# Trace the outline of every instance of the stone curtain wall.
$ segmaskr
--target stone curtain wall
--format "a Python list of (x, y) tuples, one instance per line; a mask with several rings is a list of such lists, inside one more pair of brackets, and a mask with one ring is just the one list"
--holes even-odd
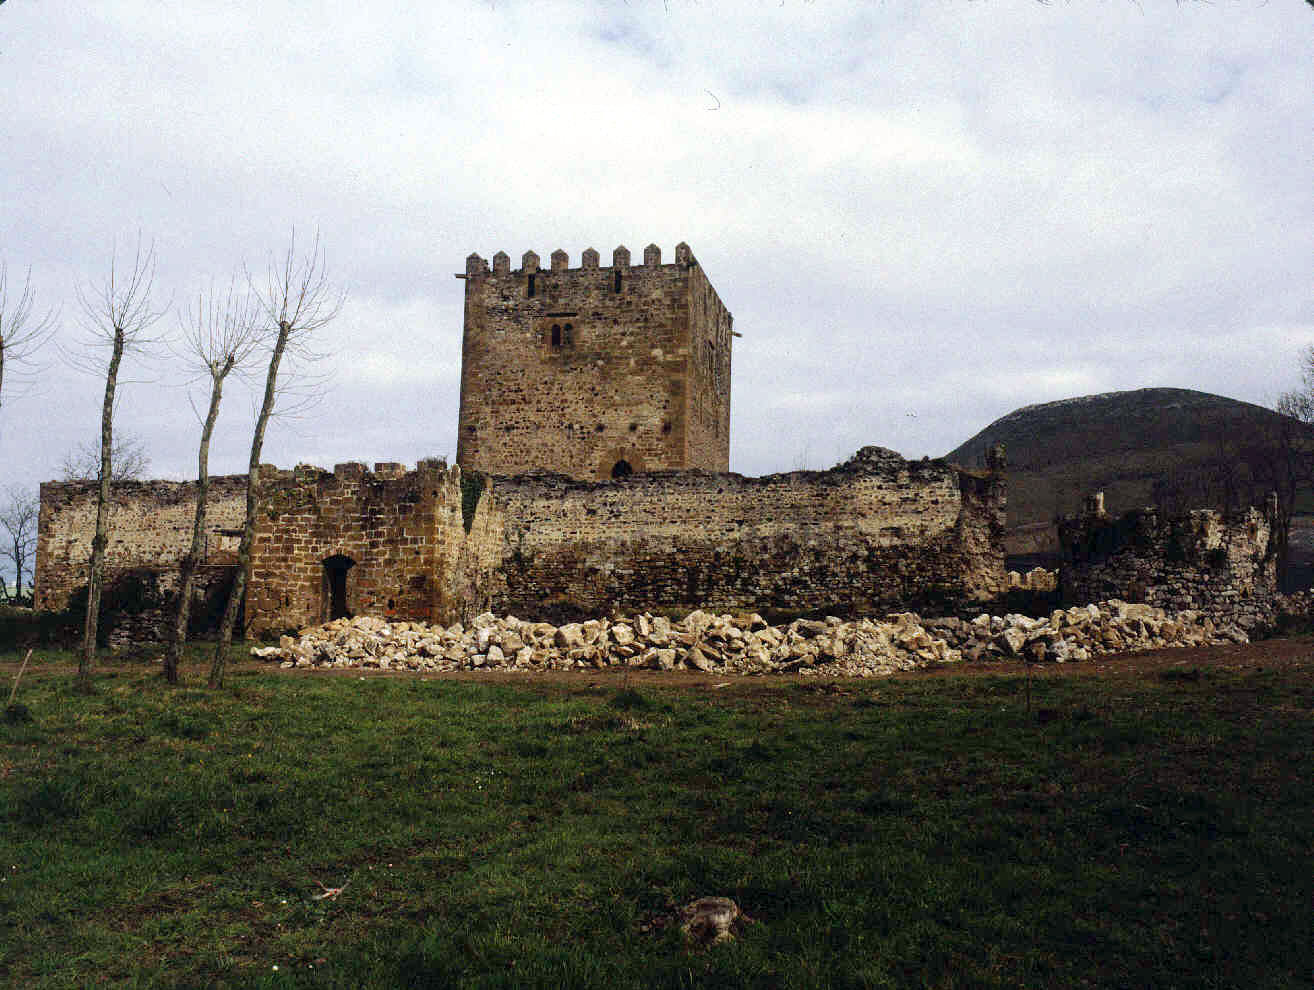
[(825, 472), (798, 472), (756, 478), (698, 472), (637, 475), (618, 483), (581, 483), (559, 476), (534, 475), (495, 480), (494, 495), (505, 522), (506, 553), (493, 596), (493, 610), (517, 615), (561, 618), (605, 614), (611, 609), (685, 611), (694, 608), (871, 615), (906, 608), (953, 609), (969, 601), (991, 597), (1004, 589), (1002, 536), (1003, 482), (995, 475), (974, 478), (938, 461), (908, 462), (894, 452), (869, 446), (845, 464)]
[(1152, 508), (1134, 510), (1114, 519), (1104, 511), (1102, 495), (1088, 499), (1086, 513), (1062, 518), (1058, 525), (1063, 560), (1059, 577), (1064, 602), (1078, 604), (1115, 598), (1174, 611), (1193, 609), (1235, 617), (1244, 612), (1247, 601), (1261, 602), (1276, 593), (1277, 544), (1272, 538), (1272, 508), (1228, 515), (1212, 510), (1197, 510), (1175, 518), (1165, 518)]
[[(1001, 542), (1004, 485), (997, 474), (972, 475), (937, 461), (909, 462), (890, 451), (867, 447), (846, 464), (825, 472), (799, 472), (756, 478), (696, 471), (635, 474), (622, 481), (585, 482), (544, 474), (492, 479), (430, 460), (409, 473), (398, 464), (342, 464), (332, 472), (304, 465), (288, 472), (265, 467), (245, 613), (248, 633), (302, 628), (331, 617), (334, 564), (344, 564), (339, 603), (347, 613), (445, 623), (467, 621), (488, 608), (533, 619), (608, 613), (611, 609), (686, 611), (696, 607), (802, 613), (877, 614), (911, 607), (950, 611), (993, 596), (1005, 587)], [(134, 636), (142, 636), (176, 580), (176, 566), (187, 546), (190, 505), (172, 483), (117, 486), (121, 514), (110, 574), (148, 576), (151, 591), (128, 617)], [(67, 551), (63, 573), (49, 567), (58, 534), (77, 533), (88, 542), (87, 491), (45, 486), (38, 586), (47, 601), (54, 600), (55, 574), (66, 574), (61, 601), (84, 582), (84, 552)], [(240, 526), (244, 500), (240, 478), (225, 479), (215, 497), (225, 528)]]
[(249, 631), (296, 628), (328, 620), (332, 594), (326, 560), (346, 558), (352, 564), (345, 572), (344, 606), (350, 614), (389, 615), (405, 619), (446, 622), (473, 616), (486, 602), (481, 596), (496, 558), (493, 548), (501, 526), (491, 518), (491, 500), (479, 497), (468, 534), (464, 523), (461, 471), (440, 461), (424, 461), (411, 473), (398, 464), (376, 464), (374, 473), (355, 463), (337, 465), (332, 473), (306, 465), (270, 478), (256, 532), (246, 614)]
[[(606, 479), (622, 459), (635, 471), (691, 467), (725, 471), (728, 467), (730, 318), (687, 246), (680, 244), (673, 264), (661, 264), (661, 250), (650, 244), (641, 265), (631, 265), (628, 249), (616, 248), (611, 267), (600, 267), (597, 251), (584, 251), (581, 267), (570, 269), (565, 251), (554, 252), (549, 269), (541, 268), (537, 254), (527, 251), (516, 271), (500, 251), (491, 266), (476, 254), (467, 258), (462, 373), (457, 458), (461, 466), (507, 477), (533, 470), (550, 470), (580, 479)], [(702, 374), (709, 374), (712, 385), (700, 386)], [(716, 342), (715, 353), (703, 349), (708, 341)]]
[[(174, 568), (190, 546), (195, 506), (195, 482), (148, 481), (119, 483), (113, 486), (110, 540), (105, 561), (108, 574), (137, 568)], [(85, 586), (95, 526), (97, 482), (86, 482), (50, 482), (41, 485), (37, 551), (35, 562), (35, 607), (48, 610), (64, 609), (74, 591)], [(238, 540), (230, 531), (241, 527), (245, 512), (245, 475), (212, 477), (207, 513), (206, 564), (232, 563)]]

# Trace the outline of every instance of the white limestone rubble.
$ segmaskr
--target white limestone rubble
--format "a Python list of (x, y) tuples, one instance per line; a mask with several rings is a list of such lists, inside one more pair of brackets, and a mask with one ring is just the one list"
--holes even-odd
[(458, 623), (448, 627), (365, 616), (334, 621), (281, 639), (279, 645), (252, 649), (252, 656), (280, 662), (283, 667), (364, 667), (435, 671), (486, 669), (532, 670), (629, 667), (745, 675), (786, 673), (817, 676), (874, 677), (931, 665), (1008, 658), (1061, 662), (1083, 661), (1098, 655), (1144, 649), (1249, 642), (1245, 631), (1234, 625), (1219, 626), (1199, 612), (1166, 613), (1161, 609), (1114, 600), (1082, 607), (1056, 610), (1046, 620), (1017, 615), (922, 620), (916, 613), (900, 613), (878, 620), (802, 619), (772, 627), (759, 614), (715, 615), (697, 609), (678, 622), (653, 614), (555, 625), (483, 613), (467, 628)]

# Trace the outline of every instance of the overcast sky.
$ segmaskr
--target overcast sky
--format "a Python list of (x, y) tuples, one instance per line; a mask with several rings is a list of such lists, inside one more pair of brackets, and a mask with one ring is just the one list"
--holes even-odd
[[(155, 289), (165, 332), (197, 289), (286, 248), (290, 231), (320, 232), (331, 278), (350, 296), (320, 343), (330, 380), (317, 407), (272, 425), (263, 460), (284, 466), (454, 456), (465, 255), (565, 250), (576, 267), (582, 250), (660, 244), (666, 262), (686, 239), (735, 318), (730, 468), (748, 474), (831, 465), (867, 443), (935, 457), (1021, 404), (1152, 385), (1194, 388), (1266, 404), (1295, 383), (1297, 353), (1314, 341), (1314, 12), (1304, 0), (883, 2), (630, 0), (373, 4), (11, 0), (0, 5), (0, 69), (7, 87), (0, 123), (0, 255), (8, 264), (11, 293), (29, 266), (39, 308), (58, 307), (58, 339), (76, 348), (81, 326), (75, 287), (105, 279), (113, 250), (130, 255), (139, 232), (159, 253)], [(0, 422), (0, 483), (50, 480), (67, 450), (98, 437), (102, 382), (73, 370), (52, 346), (44, 374), (19, 383), (7, 368)], [(129, 359), (115, 425), (146, 439), (155, 477), (193, 475), (198, 424), (167, 350), (150, 363)], [(210, 468), (217, 473), (244, 471), (254, 400), (236, 389), (221, 416)]]

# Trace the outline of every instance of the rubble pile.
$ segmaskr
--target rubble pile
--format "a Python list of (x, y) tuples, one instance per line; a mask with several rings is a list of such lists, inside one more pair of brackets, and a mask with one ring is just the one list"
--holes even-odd
[(891, 615), (882, 620), (801, 619), (774, 627), (758, 615), (714, 615), (698, 609), (679, 621), (647, 613), (628, 618), (590, 620), (558, 626), (483, 613), (467, 627), (459, 623), (448, 627), (365, 616), (335, 620), (251, 653), (258, 658), (280, 661), (283, 667), (364, 667), (436, 671), (488, 669), (560, 670), (620, 666), (744, 675), (781, 673), (868, 678), (935, 664), (1008, 658), (1064, 662), (1130, 650), (1249, 641), (1245, 632), (1236, 626), (1220, 626), (1198, 612), (1169, 615), (1154, 607), (1114, 601), (1054, 612), (1048, 619), (982, 615), (971, 621), (950, 618), (923, 620), (913, 612)]
[(931, 634), (943, 638), (969, 661), (1009, 658), (1020, 658), (1038, 662), (1080, 662), (1098, 655), (1173, 647), (1189, 647), (1250, 642), (1248, 633), (1234, 622), (1221, 622), (1200, 611), (1167, 612), (1157, 607), (1114, 600), (1053, 611), (1048, 618), (1034, 618), (1018, 614), (999, 616), (982, 615), (970, 621), (953, 618), (931, 619), (925, 625)]
[(648, 612), (628, 619), (586, 621), (558, 626), (483, 613), (471, 625), (433, 626), (420, 622), (392, 622), (372, 617), (343, 618), (303, 632), (298, 638), (283, 636), (278, 647), (255, 648), (254, 657), (281, 660), (284, 666), (324, 666), (445, 671), (497, 668), (558, 670), (620, 666), (742, 674), (791, 673), (823, 673), (834, 676), (875, 677), (934, 663), (958, 662), (960, 655), (943, 641), (929, 635), (913, 612), (890, 616), (885, 621), (797, 620), (784, 626), (771, 626), (759, 615), (715, 615), (696, 610), (678, 622)]

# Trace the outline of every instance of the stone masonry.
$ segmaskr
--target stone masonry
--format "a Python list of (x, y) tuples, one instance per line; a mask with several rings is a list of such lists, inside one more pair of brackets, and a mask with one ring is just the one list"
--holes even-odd
[[(113, 485), (110, 540), (106, 553), (107, 575), (142, 568), (161, 570), (175, 569), (190, 545), (195, 507), (195, 482), (133, 481)], [(40, 488), (40, 507), (33, 601), (37, 609), (58, 610), (65, 608), (72, 592), (86, 583), (91, 540), (95, 527), (97, 482), (89, 481), (43, 483)], [(202, 565), (222, 565), (234, 563), (245, 510), (246, 475), (212, 477)]]
[(953, 608), (997, 594), (1003, 582), (1003, 484), (999, 475), (970, 476), (940, 461), (907, 461), (892, 451), (868, 446), (844, 464), (823, 472), (803, 471), (752, 478), (729, 473), (663, 472), (634, 476), (619, 482), (583, 483), (557, 475), (531, 475), (494, 481), (494, 501), (505, 521), (503, 559), (493, 597), (494, 610), (567, 619), (651, 607), (677, 612), (698, 608), (828, 613), (847, 616), (882, 613), (903, 608)]
[(1083, 513), (1062, 518), (1058, 524), (1062, 562), (1060, 577), (1063, 601), (1080, 604), (1112, 598), (1159, 607), (1171, 611), (1198, 610), (1244, 622), (1248, 602), (1258, 614), (1277, 591), (1276, 566), (1278, 547), (1272, 536), (1272, 524), (1277, 508), (1275, 495), (1263, 510), (1252, 508), (1242, 513), (1226, 514), (1213, 510), (1195, 510), (1178, 517), (1162, 517), (1153, 506), (1130, 511), (1116, 518), (1105, 511), (1102, 492), (1088, 497)]
[(869, 447), (834, 470), (748, 478), (728, 473), (662, 472), (603, 482), (584, 482), (545, 473), (487, 480), (434, 462), (385, 478), (358, 465), (339, 465), (332, 474), (305, 467), (275, 477), (257, 535), (246, 614), (253, 630), (297, 628), (349, 614), (389, 615), (399, 619), (451, 623), (490, 609), (529, 617), (567, 619), (640, 606), (684, 613), (705, 602), (719, 608), (855, 615), (891, 610), (904, 605), (956, 607), (991, 597), (1003, 586), (1003, 486), (997, 474), (970, 475), (934, 461), (909, 462), (890, 451)]
[(611, 267), (600, 267), (598, 252), (586, 249), (579, 268), (569, 268), (565, 251), (554, 251), (549, 269), (541, 268), (536, 253), (527, 251), (514, 271), (506, 253), (494, 254), (491, 266), (475, 253), (466, 262), (464, 328), (457, 461), (462, 467), (504, 477), (541, 469), (580, 479), (605, 479), (633, 472), (691, 468), (728, 471), (732, 319), (686, 243), (676, 246), (674, 264), (662, 264), (660, 248), (648, 245), (641, 265), (631, 265), (627, 248), (615, 248)]
[(304, 464), (293, 471), (270, 472), (256, 532), (246, 607), (248, 627), (254, 631), (299, 626), (355, 614), (453, 620), (476, 615), (487, 597), (491, 571), (499, 561), (489, 499), (479, 499), (476, 487), (467, 528), (461, 470), (439, 461), (425, 461), (409, 473), (399, 464), (376, 464), (372, 473), (359, 463), (340, 464), (331, 473)]
[[(1004, 590), (1002, 458), (980, 473), (869, 446), (836, 468), (748, 478), (727, 472), (732, 319), (686, 244), (679, 244), (672, 265), (650, 244), (639, 266), (619, 247), (607, 269), (590, 249), (574, 270), (561, 250), (544, 270), (530, 251), (514, 272), (506, 255), (467, 258), (464, 344), (457, 466), (429, 460), (410, 471), (392, 463), (262, 469), (259, 512), (245, 605), (247, 631), (286, 630), (357, 614), (451, 624), (490, 609), (553, 620), (649, 608), (674, 613), (705, 606), (725, 610), (856, 616), (915, 608), (960, 612)], [(151, 600), (135, 613), (142, 628), (157, 614), (190, 539), (194, 484), (150, 481), (115, 486), (109, 573), (139, 572)], [(36, 583), (38, 607), (58, 610), (83, 583), (94, 522), (94, 485), (43, 485)], [(244, 476), (213, 478), (205, 564), (216, 569), (231, 561), (244, 511)]]

